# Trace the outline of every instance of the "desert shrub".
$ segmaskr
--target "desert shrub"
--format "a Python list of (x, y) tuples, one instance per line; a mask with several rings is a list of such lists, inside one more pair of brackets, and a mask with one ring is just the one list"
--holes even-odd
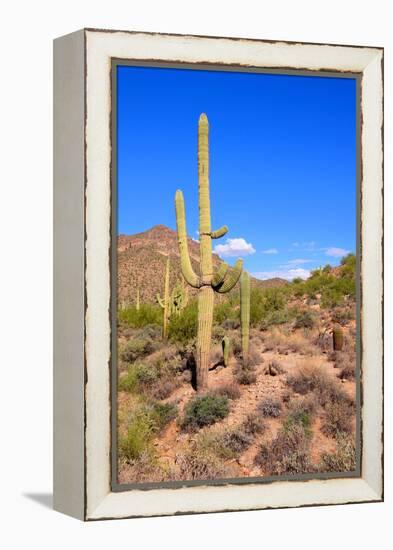
[(235, 378), (238, 383), (238, 384), (245, 385), (250, 385), (256, 382), (257, 378), (255, 371), (250, 368), (245, 368), (241, 366), (240, 366), (236, 369), (235, 374)]
[(354, 278), (356, 271), (356, 257), (353, 253), (349, 253), (341, 259), (341, 274), (343, 277), (350, 278)]
[(158, 383), (153, 386), (150, 391), (150, 395), (155, 399), (162, 400), (168, 398), (179, 386), (181, 381), (180, 377), (174, 376), (176, 377), (164, 377), (160, 379)]
[(210, 358), (209, 356), (210, 364), (213, 366), (223, 365), (223, 355), (222, 346), (221, 344), (217, 344), (212, 346), (212, 348), (210, 352)]
[(211, 392), (214, 395), (220, 395), (228, 398), (229, 399), (238, 399), (241, 395), (241, 393), (239, 385), (233, 382), (229, 382), (225, 383), (222, 383), (218, 386), (214, 388)]
[(233, 469), (225, 463), (210, 451), (193, 447), (185, 453), (179, 454), (176, 457), (177, 470), (174, 474), (173, 479), (182, 480), (210, 480), (233, 477), (235, 473)]
[(336, 437), (341, 433), (351, 433), (353, 423), (354, 409), (351, 403), (347, 401), (341, 400), (337, 402), (328, 402), (325, 406), (325, 415), (324, 422), (322, 426), (322, 431), (326, 436)]
[(248, 366), (250, 367), (254, 367), (262, 363), (263, 362), (263, 358), (259, 351), (255, 349), (255, 348), (252, 344), (250, 347), (248, 358)]
[(274, 328), (265, 335), (264, 339), (265, 351), (277, 350), (279, 353), (296, 352), (305, 355), (314, 355), (316, 352), (315, 346), (301, 333), (291, 333)]
[(191, 399), (186, 405), (183, 418), (181, 422), (181, 427), (184, 429), (195, 430), (204, 426), (210, 425), (226, 417), (229, 413), (229, 405), (227, 396), (208, 394), (205, 395), (197, 396)]
[(167, 403), (163, 404), (152, 401), (138, 406), (130, 415), (128, 419), (126, 433), (119, 438), (120, 455), (127, 460), (134, 460), (139, 458), (142, 454), (151, 452), (151, 443), (154, 436), (165, 427), (167, 423), (175, 417), (177, 413), (177, 407), (173, 404)]
[(305, 310), (300, 312), (296, 315), (294, 326), (296, 328), (313, 328), (313, 327), (315, 323), (315, 316), (309, 311)]
[(231, 345), (232, 343), (232, 351), (234, 356), (236, 357), (240, 357), (242, 352), (242, 350), (241, 341), (239, 337), (234, 337), (232, 340)]
[(162, 334), (162, 327), (157, 324), (149, 324), (139, 329), (138, 328), (137, 335), (138, 337), (144, 339), (148, 339), (153, 340), (156, 346), (156, 341), (160, 339)]
[(123, 463), (126, 467), (127, 479), (131, 482), (160, 482), (165, 481), (168, 477), (167, 471), (162, 467), (152, 451), (150, 450), (144, 450), (139, 454), (137, 458), (128, 459), (124, 456), (120, 457), (119, 472), (124, 468)]
[(284, 287), (273, 287), (264, 289), (256, 288), (251, 288), (250, 313), (250, 322), (252, 326), (260, 326), (262, 322), (265, 327), (270, 326), (270, 324), (279, 324), (280, 322), (284, 322), (283, 317), (285, 313), (286, 295)]
[(134, 306), (118, 311), (118, 320), (120, 324), (137, 328), (144, 327), (150, 325), (162, 325), (162, 310), (158, 305), (146, 304), (141, 304), (139, 311)]
[(136, 369), (132, 368), (128, 368), (127, 372), (121, 374), (118, 380), (118, 390), (127, 392), (132, 393), (136, 392), (139, 388), (138, 378)]
[(223, 338), (226, 334), (226, 332), (222, 326), (214, 325), (212, 331), (212, 338), (213, 342), (217, 343), (221, 343)]
[(355, 377), (355, 364), (353, 363), (348, 363), (343, 367), (338, 376), (340, 379), (345, 380), (353, 380)]
[(338, 378), (343, 379), (351, 380), (355, 378), (356, 360), (355, 354), (350, 351), (343, 351), (341, 352), (336, 352), (335, 359), (334, 357), (335, 363), (335, 368), (341, 369)]
[(252, 435), (258, 434), (262, 434), (266, 429), (266, 425), (264, 420), (259, 414), (255, 413), (250, 413), (246, 418), (243, 423), (243, 428), (246, 433)]
[(274, 475), (304, 473), (312, 471), (310, 459), (310, 433), (306, 431), (301, 424), (293, 423), (282, 428), (274, 439), (268, 444), (262, 444), (259, 449), (255, 457), (255, 463), (262, 468), (266, 475)]
[(238, 313), (232, 306), (229, 301), (225, 301), (220, 303), (216, 304), (214, 311), (214, 323), (220, 325), (225, 321), (229, 319), (235, 321), (239, 323), (238, 318)]
[(279, 401), (275, 399), (268, 398), (263, 400), (258, 404), (257, 409), (263, 417), (276, 417), (280, 416), (282, 408)]
[(119, 446), (121, 455), (128, 460), (133, 460), (139, 458), (142, 454), (151, 451), (151, 440), (155, 431), (155, 426), (153, 420), (149, 414), (143, 411), (139, 411), (135, 414), (134, 414), (128, 425), (126, 435), (120, 437)]
[(187, 343), (196, 337), (197, 331), (197, 302), (193, 301), (185, 307), (179, 316), (175, 315), (171, 317), (168, 332), (169, 339), (174, 342)]
[(283, 324), (290, 320), (290, 316), (289, 312), (285, 309), (280, 310), (267, 313), (264, 317), (260, 322), (259, 326), (261, 330), (267, 330), (271, 326)]
[(307, 430), (311, 426), (312, 418), (316, 411), (318, 404), (316, 400), (313, 396), (308, 396), (290, 401), (288, 407), (287, 416), (284, 424), (288, 427), (292, 423), (296, 423), (300, 424)]
[(221, 325), (224, 330), (236, 330), (240, 327), (240, 323), (239, 319), (233, 318), (235, 319), (225, 319), (222, 323), (222, 325)]
[(177, 416), (177, 406), (173, 403), (161, 403), (153, 402), (150, 406), (150, 413), (156, 430), (160, 430), (163, 428), (172, 420)]
[(331, 317), (333, 323), (337, 323), (344, 326), (351, 320), (355, 318), (355, 314), (354, 307), (350, 306), (346, 306), (348, 307), (343, 307), (335, 308), (332, 313)]
[(241, 427), (228, 430), (223, 433), (222, 440), (223, 447), (227, 449), (233, 456), (237, 456), (250, 446), (253, 440), (253, 438), (250, 433), (248, 433)]
[(320, 471), (337, 472), (354, 471), (356, 468), (356, 450), (354, 438), (345, 434), (337, 434), (337, 448), (335, 452), (331, 453), (324, 453), (321, 458)]
[(313, 391), (319, 402), (323, 407), (328, 403), (335, 403), (342, 402), (351, 403), (351, 399), (349, 399), (337, 381), (329, 376), (317, 362), (303, 362), (300, 367), (298, 373), (287, 377), (286, 383), (290, 387), (297, 393), (304, 395)]
[(253, 437), (240, 426), (235, 428), (228, 429), (221, 431), (213, 430), (202, 432), (199, 436), (196, 442), (196, 446), (199, 452), (204, 451), (202, 452), (213, 454), (218, 457), (224, 459), (234, 458), (243, 452), (253, 442)]
[(153, 352), (155, 348), (153, 342), (149, 337), (145, 338), (141, 337), (136, 337), (128, 341), (121, 353), (121, 359), (126, 362), (132, 362), (136, 360), (144, 357), (148, 355)]
[(159, 379), (160, 375), (159, 371), (156, 366), (147, 364), (140, 362), (136, 362), (128, 367), (128, 371), (119, 377), (118, 386), (119, 390), (129, 392), (131, 393), (143, 390), (151, 386)]

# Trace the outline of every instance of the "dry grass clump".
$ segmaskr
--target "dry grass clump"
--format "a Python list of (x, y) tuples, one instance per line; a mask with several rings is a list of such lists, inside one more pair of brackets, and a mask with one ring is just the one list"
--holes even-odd
[(350, 434), (353, 430), (354, 409), (353, 404), (347, 401), (340, 401), (338, 402), (327, 403), (325, 406), (325, 415), (324, 422), (322, 426), (322, 431), (325, 435), (337, 438), (342, 433)]
[(248, 368), (241, 366), (243, 365), (238, 365), (235, 371), (235, 378), (238, 384), (245, 385), (250, 385), (256, 382), (257, 378), (257, 376), (254, 369), (252, 368)]
[(264, 370), (264, 374), (274, 376), (282, 374), (286, 372), (282, 367), (277, 361), (274, 360), (270, 362)]
[(168, 473), (159, 462), (150, 450), (145, 450), (137, 458), (127, 461), (120, 459), (119, 462), (119, 474), (121, 478), (124, 471), (127, 476), (127, 482), (160, 482), (168, 480)]
[(311, 439), (310, 435), (301, 424), (293, 423), (282, 428), (278, 433), (274, 440), (266, 444), (262, 444), (258, 452), (255, 457), (255, 463), (262, 468), (263, 472), (267, 475), (295, 474), (313, 471), (310, 459), (310, 445)]
[(287, 414), (287, 418), (286, 422), (292, 422), (302, 424), (304, 428), (308, 428), (311, 424), (312, 418), (316, 412), (318, 407), (318, 403), (316, 399), (312, 394), (307, 396), (291, 400), (288, 405)]
[(239, 385), (235, 382), (223, 382), (218, 386), (211, 390), (210, 394), (211, 393), (215, 395), (221, 395), (233, 400), (240, 398), (241, 392)]
[(326, 453), (322, 455), (319, 471), (334, 472), (354, 471), (356, 468), (356, 452), (355, 441), (353, 437), (346, 434), (339, 434), (337, 438), (337, 448), (335, 452), (331, 453)]
[(263, 417), (271, 417), (275, 418), (281, 415), (282, 407), (280, 401), (274, 399), (268, 398), (263, 400), (258, 404), (257, 409)]
[(305, 355), (309, 355), (311, 356), (316, 354), (316, 349), (311, 340), (311, 333), (308, 339), (302, 332), (298, 331), (292, 333), (290, 332), (283, 332), (275, 327), (274, 329), (268, 332), (264, 337), (265, 351), (271, 351), (276, 350), (279, 354), (298, 353)]
[(234, 477), (235, 473), (234, 469), (208, 450), (204, 449), (199, 449), (195, 446), (183, 453), (179, 453), (176, 457), (175, 461), (177, 468), (170, 479), (177, 480), (209, 480)]
[(342, 401), (351, 402), (343, 390), (338, 382), (327, 374), (320, 363), (315, 360), (305, 360), (300, 363), (298, 367), (298, 373), (287, 377), (286, 384), (297, 393), (304, 395), (311, 392), (314, 392), (321, 406), (325, 406), (328, 403), (336, 403)]
[(355, 378), (356, 360), (355, 353), (351, 351), (344, 351), (340, 352), (336, 352), (335, 361), (335, 367), (341, 370), (338, 375), (339, 379), (352, 380)]
[(252, 346), (250, 346), (249, 354), (248, 359), (248, 367), (254, 367), (262, 363), (263, 363), (264, 360), (261, 354)]
[(259, 413), (252, 413), (247, 416), (242, 425), (244, 430), (248, 434), (253, 435), (260, 434), (264, 433), (266, 429), (266, 425), (264, 420)]

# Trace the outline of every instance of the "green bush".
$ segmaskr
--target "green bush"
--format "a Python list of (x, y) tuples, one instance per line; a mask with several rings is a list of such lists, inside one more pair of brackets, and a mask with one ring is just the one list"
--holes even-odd
[(140, 406), (132, 413), (128, 423), (126, 435), (120, 437), (119, 446), (121, 455), (128, 460), (134, 460), (139, 458), (142, 454), (151, 452), (151, 443), (153, 438), (158, 432), (164, 428), (166, 424), (176, 416), (177, 412), (177, 408), (174, 404), (166, 403), (164, 404), (152, 402)]
[(227, 300), (223, 302), (219, 303), (215, 306), (214, 311), (214, 323), (220, 325), (226, 320), (230, 319), (231, 320), (236, 320), (239, 318), (239, 314), (232, 306)]
[(150, 415), (144, 411), (138, 411), (131, 419), (128, 425), (126, 435), (120, 438), (119, 446), (121, 454), (127, 459), (130, 460), (136, 459), (149, 449), (151, 441), (155, 431), (155, 425)]
[(201, 396), (197, 396), (189, 401), (185, 408), (184, 416), (181, 423), (182, 428), (194, 430), (209, 425), (214, 424), (215, 422), (224, 418), (229, 414), (229, 404), (227, 396), (207, 394)]
[(158, 305), (146, 304), (141, 304), (139, 311), (134, 306), (118, 311), (118, 320), (120, 324), (136, 328), (145, 327), (149, 325), (162, 325), (162, 309)]
[(132, 362), (147, 355), (148, 355), (154, 351), (154, 346), (152, 340), (149, 338), (143, 338), (135, 337), (127, 342), (121, 354), (121, 359), (126, 362)]
[(141, 391), (153, 385), (160, 378), (160, 372), (156, 365), (152, 365), (139, 362), (129, 365), (128, 371), (119, 378), (118, 385), (119, 390), (133, 393)]
[(296, 315), (294, 327), (297, 328), (313, 328), (313, 327), (315, 323), (315, 319), (314, 315), (310, 312), (305, 310), (300, 312)]
[(198, 313), (197, 308), (197, 301), (189, 303), (179, 316), (173, 315), (170, 320), (168, 333), (170, 341), (181, 343), (187, 343), (196, 337), (197, 331), (197, 317)]
[(264, 289), (256, 288), (251, 288), (250, 311), (250, 322), (252, 326), (260, 326), (262, 323), (266, 328), (272, 324), (279, 324), (287, 321), (286, 302), (288, 297), (286, 287), (273, 287)]

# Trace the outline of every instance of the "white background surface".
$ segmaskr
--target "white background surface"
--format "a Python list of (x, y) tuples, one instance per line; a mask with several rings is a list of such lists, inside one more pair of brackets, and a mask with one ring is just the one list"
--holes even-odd
[[(115, 548), (138, 547), (164, 549), (196, 548), (251, 549), (269, 547), (273, 549), (343, 549), (390, 548), (392, 543), (391, 429), (392, 291), (391, 262), (392, 202), (391, 181), (392, 135), (392, 42), (390, 2), (292, 0), (271, 2), (243, 0), (239, 2), (223, 1), (121, 1), (46, 1), (2, 3), (1, 14), (0, 161), (1, 284), (0, 348), (1, 466), (1, 512), (0, 545), (4, 548)], [(52, 204), (52, 39), (83, 27), (122, 29), (385, 46), (385, 97), (386, 305), (385, 325), (386, 341), (385, 385), (386, 391), (386, 501), (382, 504), (345, 506), (133, 520), (82, 523), (54, 512), (50, 508), (51, 490), (52, 412), (51, 408), (52, 370), (51, 320)]]

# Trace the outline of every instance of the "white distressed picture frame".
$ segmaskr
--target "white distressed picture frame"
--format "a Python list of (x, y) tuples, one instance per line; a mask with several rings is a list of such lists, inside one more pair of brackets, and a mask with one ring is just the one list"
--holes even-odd
[[(148, 516), (379, 501), (383, 499), (383, 210), (383, 52), (382, 48), (277, 42), (259, 40), (171, 35), (85, 29), (55, 40), (54, 51), (54, 206), (55, 222), (54, 245), (55, 264), (54, 397), (54, 508), (82, 520)], [(270, 483), (255, 483), (251, 478), (242, 484), (184, 486), (177, 488), (136, 489), (114, 492), (111, 488), (111, 184), (111, 68), (113, 58), (153, 63), (213, 64), (250, 70), (269, 69), (346, 72), (361, 74), (361, 179), (360, 183), (361, 297), (361, 468), (360, 477), (325, 479), (275, 481)]]

